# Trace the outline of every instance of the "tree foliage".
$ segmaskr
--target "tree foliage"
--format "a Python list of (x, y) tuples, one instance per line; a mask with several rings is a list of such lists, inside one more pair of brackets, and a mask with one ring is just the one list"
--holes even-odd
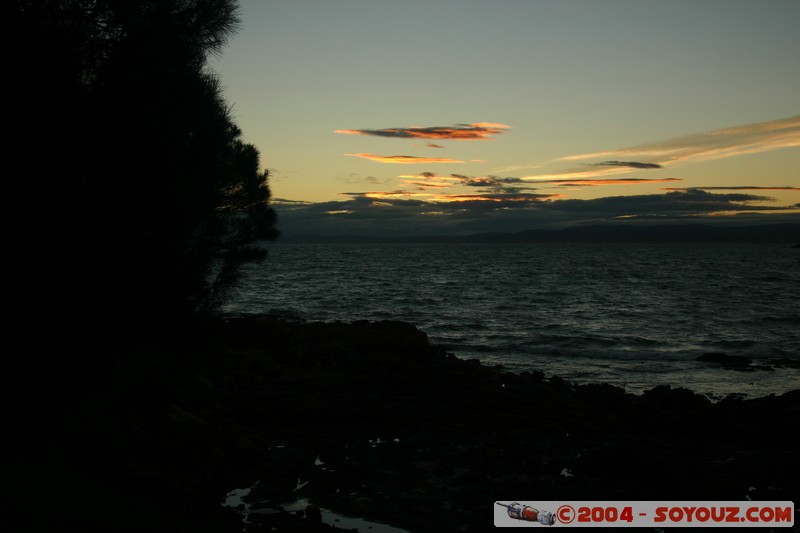
[(5, 68), (5, 83), (4, 128), (10, 139), (4, 146), (11, 219), (5, 226), (12, 246), (11, 303), (17, 315), (71, 322), (74, 327), (130, 328), (167, 322), (215, 308), (234, 288), (243, 264), (265, 258), (259, 241), (276, 238), (274, 211), (269, 206), (268, 172), (260, 170), (257, 148), (243, 142), (224, 99), (220, 82), (207, 67), (207, 56), (220, 50), (237, 25), (235, 0), (9, 0), (3, 6), (3, 46), (10, 56)]

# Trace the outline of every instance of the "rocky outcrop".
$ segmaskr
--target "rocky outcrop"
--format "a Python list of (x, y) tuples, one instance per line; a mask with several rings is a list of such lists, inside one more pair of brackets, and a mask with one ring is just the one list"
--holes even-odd
[[(141, 387), (141, 405), (114, 409), (113, 424), (101, 426), (107, 451), (100, 470), (87, 470), (97, 486), (74, 501), (91, 501), (93, 491), (116, 504), (110, 516), (133, 515), (130, 530), (152, 530), (155, 522), (181, 523), (195, 531), (333, 530), (319, 521), (315, 506), (416, 531), (484, 531), (492, 525), (491, 507), (499, 496), (524, 500), (800, 500), (800, 442), (793, 427), (800, 416), (800, 391), (746, 401), (734, 395), (716, 403), (685, 389), (659, 386), (638, 396), (606, 384), (576, 386), (540, 372), (507, 373), (501, 368), (460, 359), (428, 343), (426, 335), (409, 324), (394, 322), (308, 323), (263, 317), (241, 317), (206, 323), (201, 338), (191, 344), (191, 367), (158, 387)], [(220, 506), (227, 490), (253, 486), (238, 512)], [(279, 510), (298, 500), (310, 502), (303, 516)], [(106, 530), (127, 530), (109, 516)], [(248, 525), (235, 514), (248, 511)], [(726, 357), (711, 364), (731, 363)]]
[(800, 392), (745, 401), (732, 396), (715, 404), (689, 390), (660, 385), (639, 397), (605, 384), (576, 386), (540, 373), (510, 374), (499, 368), (459, 359), (427, 343), (425, 335), (409, 325), (397, 323), (309, 324), (245, 318), (226, 322), (222, 327), (231, 343), (230, 375), (247, 395), (235, 408), (239, 428), (262, 420), (260, 467), (248, 469), (248, 481), (261, 480), (251, 495), (252, 504), (267, 507), (301, 497), (346, 514), (373, 518), (415, 531), (481, 530), (492, 524), (487, 509), (497, 493), (520, 499), (691, 500), (797, 499), (800, 494), (796, 448), (800, 443), (787, 422), (800, 415)]

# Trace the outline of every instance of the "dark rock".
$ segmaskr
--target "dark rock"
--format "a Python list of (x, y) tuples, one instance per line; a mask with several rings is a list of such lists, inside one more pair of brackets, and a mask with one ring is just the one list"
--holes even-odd
[(682, 388), (677, 388), (673, 389), (670, 385), (661, 385), (643, 392), (643, 397), (649, 404), (660, 408), (688, 410), (701, 407), (706, 407), (710, 405), (710, 401), (705, 396), (697, 394), (688, 389)]
[(322, 516), (320, 508), (317, 505), (309, 504), (305, 509), (305, 519), (313, 523), (322, 523)]
[(749, 371), (755, 370), (751, 366), (752, 360), (743, 356), (729, 355), (722, 353), (706, 353), (696, 358), (697, 361), (721, 364), (722, 368), (730, 370)]
[[(606, 384), (575, 386), (539, 371), (510, 374), (478, 362), (461, 360), (430, 345), (425, 335), (411, 325), (392, 322), (306, 323), (259, 317), (216, 321), (211, 352), (203, 361), (202, 380), (187, 380), (136, 416), (114, 411), (114, 420), (132, 419), (116, 429), (120, 437), (112, 458), (127, 469), (107, 469), (124, 488), (114, 495), (119, 502), (134, 494), (152, 508), (169, 509), (170, 516), (201, 517), (207, 509), (235, 514), (218, 503), (232, 487), (252, 487), (247, 503), (264, 509), (303, 499), (311, 502), (301, 517), (287, 512), (249, 515), (264, 530), (296, 531), (337, 530), (317, 521), (318, 506), (414, 531), (480, 531), (492, 526), (485, 495), (500, 494), (543, 500), (623, 500), (742, 500), (749, 486), (758, 486), (758, 497), (773, 501), (792, 500), (800, 493), (797, 450), (800, 444), (790, 421), (800, 418), (800, 391), (752, 400), (731, 396), (715, 404), (687, 389), (658, 386), (638, 396)], [(721, 365), (751, 366), (749, 359), (708, 353), (698, 360)], [(218, 531), (242, 531), (241, 521), (234, 527)], [(297, 491), (298, 478), (306, 484)]]
[(617, 405), (623, 403), (627, 400), (625, 389), (607, 384), (606, 382), (601, 384), (587, 384), (576, 387), (576, 396), (582, 400), (589, 402), (596, 402), (607, 405)]

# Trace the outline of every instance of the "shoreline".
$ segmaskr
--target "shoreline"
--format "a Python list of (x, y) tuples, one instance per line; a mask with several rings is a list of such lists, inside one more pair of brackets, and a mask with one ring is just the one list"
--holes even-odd
[[(568, 377), (562, 372), (544, 372), (544, 378), (555, 377), (563, 380), (574, 386), (602, 384), (624, 389), (626, 393), (641, 396), (645, 392), (659, 385), (669, 385), (674, 388), (684, 388), (707, 398), (714, 403), (723, 400), (727, 395), (746, 399), (754, 399), (774, 395), (778, 395), (800, 389), (800, 359), (785, 357), (754, 358), (738, 355), (730, 355), (720, 352), (706, 352), (689, 360), (683, 361), (669, 361), (669, 363), (688, 364), (696, 364), (697, 369), (663, 370), (665, 376), (699, 371), (730, 378), (740, 378), (740, 382), (747, 377), (758, 377), (764, 373), (768, 374), (790, 372), (797, 378), (797, 384), (783, 389), (759, 392), (745, 391), (752, 388), (753, 383), (742, 383), (742, 387), (726, 392), (703, 391), (688, 385), (684, 382), (679, 384), (677, 379), (670, 383), (663, 381), (656, 383), (637, 382), (638, 387), (629, 386), (630, 379), (619, 379), (613, 382), (607, 380), (577, 379)], [(309, 320), (291, 313), (272, 312), (262, 313), (229, 312), (219, 316), (220, 320), (273, 320), (299, 324), (333, 324), (344, 325), (368, 322), (394, 322), (408, 325), (418, 330), (429, 338), (430, 334), (412, 322), (392, 319), (343, 321), (339, 320)], [(449, 346), (445, 343), (430, 341), (432, 347), (463, 361), (478, 361), (481, 365), (512, 374), (539, 371), (533, 359), (525, 368), (519, 364), (497, 362), (475, 355), (466, 358), (460, 354), (457, 346)], [(589, 367), (597, 362), (593, 359), (587, 359), (586, 363)], [(542, 364), (549, 363), (549, 358), (539, 356), (544, 360)], [(585, 360), (579, 360), (574, 366), (581, 366)], [(561, 355), (556, 357), (563, 360), (565, 356)], [(712, 383), (708, 387), (716, 387)]]
[[(510, 373), (469, 360), (462, 360), (428, 343), (426, 335), (412, 325), (398, 322), (305, 323), (262, 317), (224, 320), (225, 338), (238, 339), (232, 349), (250, 363), (261, 360), (257, 352), (273, 354), (258, 376), (250, 366), (242, 391), (261, 387), (261, 409), (247, 414), (247, 418), (271, 420), (269, 445), (260, 460), (267, 463), (260, 476), (250, 471), (248, 481), (260, 482), (251, 494), (252, 502), (278, 503), (287, 498), (305, 498), (322, 507), (416, 531), (480, 530), (491, 523), (487, 508), (500, 493), (517, 499), (672, 500), (799, 500), (800, 482), (794, 474), (799, 466), (798, 441), (788, 427), (800, 409), (800, 391), (745, 400), (732, 396), (716, 403), (687, 389), (658, 386), (638, 396), (607, 384), (573, 385), (556, 376), (548, 378), (541, 372)], [(452, 510), (464, 523), (456, 525), (441, 516), (440, 509)]]
[[(76, 430), (74, 449), (66, 447), (52, 466), (37, 466), (55, 478), (48, 490), (79, 491), (83, 507), (72, 497), (61, 503), (61, 522), (99, 522), (98, 530), (160, 530), (168, 522), (200, 531), (331, 530), (290, 512), (255, 515), (248, 526), (239, 512), (222, 506), (230, 490), (254, 487), (245, 500), (252, 510), (307, 500), (318, 507), (412, 531), (482, 531), (492, 526), (492, 505), (501, 497), (530, 501), (611, 500), (800, 501), (800, 442), (792, 428), (800, 412), (800, 390), (755, 399), (727, 398), (715, 403), (686, 389), (659, 386), (637, 396), (607, 384), (574, 385), (540, 372), (511, 373), (473, 361), (460, 359), (429, 343), (425, 332), (402, 322), (304, 323), (259, 316), (214, 319), (202, 324), (185, 360), (192, 364), (156, 387), (148, 381), (134, 390), (133, 398), (108, 407), (108, 421), (86, 422), (94, 433)], [(99, 442), (104, 442), (103, 457), (84, 454)], [(108, 510), (86, 507), (95, 496)]]

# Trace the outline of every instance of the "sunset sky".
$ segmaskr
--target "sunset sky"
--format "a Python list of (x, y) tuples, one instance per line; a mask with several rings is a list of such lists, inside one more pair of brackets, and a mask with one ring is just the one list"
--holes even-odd
[(800, 220), (800, 16), (800, 2), (793, 0), (740, 1), (544, 0), (264, 1), (241, 1), (241, 27), (222, 54), (211, 61), (246, 140), (260, 148), (263, 165), (272, 171), (271, 186), (282, 229), (288, 234), (424, 234), (502, 231), (626, 221), (745, 223)]

